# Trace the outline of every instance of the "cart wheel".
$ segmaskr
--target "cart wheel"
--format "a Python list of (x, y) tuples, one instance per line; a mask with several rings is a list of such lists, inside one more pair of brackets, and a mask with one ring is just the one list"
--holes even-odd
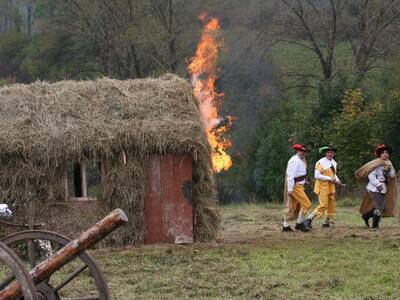
[[(101, 271), (93, 259), (87, 252), (84, 252), (68, 264), (53, 274), (45, 281), (36, 284), (36, 288), (41, 300), (83, 299), (88, 300), (110, 300), (108, 287), (105, 279)], [(70, 242), (71, 240), (64, 236), (54, 232), (38, 230), (29, 230), (16, 233), (6, 237), (1, 241), (12, 249), (28, 267), (33, 268), (39, 263)], [(79, 276), (81, 283), (76, 280)]]
[[(10, 273), (3, 269), (1, 270), (5, 272), (6, 277), (3, 282), (0, 283), (0, 295), (3, 293), (6, 294), (6, 290), (4, 290), (7, 285), (12, 282), (16, 279), (21, 286), (22, 293), (25, 300), (38, 300), (36, 289), (34, 284), (29, 274), (25, 268), (23, 263), (17, 255), (4, 243), (0, 242), (0, 259), (7, 268), (7, 269), (13, 271)], [(2, 296), (0, 296), (3, 299)]]

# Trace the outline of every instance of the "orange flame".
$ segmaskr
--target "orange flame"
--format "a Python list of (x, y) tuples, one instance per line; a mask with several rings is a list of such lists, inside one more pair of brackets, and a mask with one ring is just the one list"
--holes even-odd
[[(223, 41), (218, 36), (218, 32), (220, 28), (219, 20), (216, 18), (208, 18), (206, 14), (202, 14), (198, 18), (203, 21), (204, 26), (200, 42), (198, 43), (196, 53), (191, 62), (188, 68), (191, 75), (195, 96), (199, 101), (202, 121), (207, 133), (208, 140), (212, 148), (212, 157), (213, 171), (216, 172), (226, 171), (231, 167), (232, 163), (231, 157), (226, 153), (226, 149), (231, 147), (231, 140), (224, 138), (224, 134), (228, 131), (232, 123), (232, 118), (222, 119), (218, 117), (217, 106), (224, 96), (222, 93), (217, 93), (215, 85), (216, 79), (216, 63), (219, 51)], [(222, 125), (220, 123), (227, 123)]]

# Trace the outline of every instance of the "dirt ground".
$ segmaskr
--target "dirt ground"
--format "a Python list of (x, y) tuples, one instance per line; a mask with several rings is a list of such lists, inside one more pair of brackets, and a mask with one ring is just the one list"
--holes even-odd
[[(288, 240), (318, 240), (323, 239), (340, 240), (346, 238), (356, 237), (365, 239), (378, 238), (388, 239), (400, 237), (400, 218), (388, 218), (382, 219), (379, 231), (366, 227), (358, 212), (357, 207), (345, 208), (339, 206), (332, 228), (321, 228), (322, 223), (320, 219), (313, 220), (313, 231), (306, 233), (297, 231), (291, 232), (282, 232), (282, 210), (277, 204), (272, 205), (259, 205), (223, 206), (223, 219), (221, 231), (217, 239), (217, 243), (240, 244), (273, 244), (277, 242), (281, 243)], [(294, 230), (295, 221), (291, 221), (291, 226)]]

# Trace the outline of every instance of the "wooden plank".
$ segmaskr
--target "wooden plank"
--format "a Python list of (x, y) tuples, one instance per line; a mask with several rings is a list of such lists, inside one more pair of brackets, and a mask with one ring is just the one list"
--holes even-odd
[(189, 156), (165, 155), (161, 157), (161, 178), (163, 213), (163, 231), (167, 241), (174, 243), (193, 243), (193, 210), (191, 201), (184, 194), (184, 188), (191, 185), (192, 177), (192, 164)]
[(162, 199), (161, 195), (160, 162), (160, 155), (152, 155), (146, 159), (145, 166), (145, 188), (144, 211), (145, 235), (145, 243), (147, 244), (163, 242), (164, 241), (162, 216)]
[(174, 201), (170, 201), (174, 196), (174, 185), (175, 183), (173, 179), (174, 175), (172, 171), (172, 163), (173, 163), (171, 155), (163, 155), (160, 159), (161, 186), (162, 202), (163, 210), (162, 214), (163, 224), (163, 229), (164, 241), (170, 243), (174, 243), (175, 237), (175, 233), (173, 221), (176, 217)]
[(175, 188), (177, 197), (175, 198), (176, 206), (175, 235), (175, 243), (193, 243), (193, 217), (192, 194), (192, 159), (188, 156), (178, 157), (180, 156), (174, 156), (173, 171), (176, 182)]
[(85, 162), (81, 162), (81, 185), (82, 197), (84, 198), (88, 197), (87, 190), (88, 187), (87, 180), (86, 164)]
[(168, 154), (163, 156), (156, 155), (150, 156), (145, 163), (145, 202), (144, 206), (145, 232), (145, 244), (166, 242), (169, 243), (193, 243), (193, 209), (191, 199), (192, 163), (190, 156), (186, 155), (174, 155)]

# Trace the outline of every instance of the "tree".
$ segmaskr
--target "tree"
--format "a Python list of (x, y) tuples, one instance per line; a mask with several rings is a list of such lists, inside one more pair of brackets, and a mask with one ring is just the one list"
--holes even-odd
[(336, 75), (334, 68), (334, 56), (336, 47), (341, 38), (343, 30), (340, 26), (340, 19), (348, 1), (344, 0), (332, 0), (325, 2), (310, 0), (279, 0), (286, 9), (280, 9), (281, 13), (277, 15), (277, 20), (272, 32), (269, 32), (270, 38), (277, 42), (282, 42), (300, 46), (315, 55), (319, 63), (320, 72), (316, 73), (302, 74), (291, 74), (300, 79), (305, 77), (312, 78), (319, 81), (325, 81), (329, 80)]
[(57, 5), (58, 15), (54, 16), (50, 21), (52, 25), (58, 29), (61, 33), (67, 33), (73, 35), (77, 43), (82, 47), (87, 54), (97, 59), (102, 67), (104, 74), (120, 78), (136, 77), (140, 77), (144, 76), (140, 59), (137, 53), (136, 40), (141, 31), (142, 19), (144, 15), (142, 0), (117, 1), (95, 0), (97, 1), (58, 0)]
[(149, 4), (152, 10), (151, 10), (154, 16), (158, 21), (162, 29), (165, 33), (168, 47), (169, 58), (168, 69), (173, 72), (176, 72), (178, 63), (176, 44), (177, 40), (178, 30), (180, 29), (179, 22), (179, 12), (182, 8), (183, 4), (183, 0), (149, 0)]
[(357, 82), (363, 82), (367, 72), (374, 68), (381, 67), (383, 59), (388, 55), (393, 54), (391, 47), (398, 42), (392, 38), (392, 34), (397, 34), (398, 29), (397, 27), (400, 15), (400, 1), (396, 0), (382, 0), (378, 1), (364, 0), (350, 1), (348, 5), (348, 13), (353, 22), (349, 22), (348, 31), (349, 39), (351, 43), (356, 69), (356, 76)]
[(373, 150), (381, 140), (381, 130), (379, 121), (379, 116), (382, 112), (382, 104), (378, 101), (366, 101), (360, 89), (346, 91), (343, 101), (343, 108), (342, 112), (334, 117), (333, 124), (334, 133), (333, 138), (334, 145), (339, 149), (338, 153), (341, 173), (341, 178), (346, 182), (351, 184), (355, 182), (354, 171), (364, 163), (372, 158)]
[(10, 32), (12, 28), (12, 18), (14, 6), (14, 0), (1, 0), (0, 3), (0, 15), (1, 21), (0, 32)]
[(26, 26), (28, 35), (32, 35), (33, 16), (34, 11), (37, 0), (23, 0), (22, 3), (23, 6), (24, 4), (26, 11)]
[(290, 145), (288, 139), (287, 122), (277, 118), (268, 123), (267, 127), (256, 153), (256, 165), (255, 172), (256, 190), (260, 196), (272, 200), (283, 199), (283, 192), (285, 176), (285, 172), (287, 161), (290, 156)]
[(18, 32), (11, 32), (2, 34), (0, 40), (0, 77), (6, 78), (14, 80), (18, 77), (19, 70), (20, 66), (23, 61), (24, 57), (24, 52), (25, 48), (29, 43), (29, 39), (25, 34)]
[(380, 138), (381, 138), (380, 142), (385, 143), (392, 148), (392, 153), (390, 159), (395, 166), (396, 171), (400, 168), (400, 134), (399, 136), (400, 128), (400, 91), (399, 86), (390, 91), (388, 96), (384, 104), (383, 110), (378, 119), (378, 123), (380, 126)]

